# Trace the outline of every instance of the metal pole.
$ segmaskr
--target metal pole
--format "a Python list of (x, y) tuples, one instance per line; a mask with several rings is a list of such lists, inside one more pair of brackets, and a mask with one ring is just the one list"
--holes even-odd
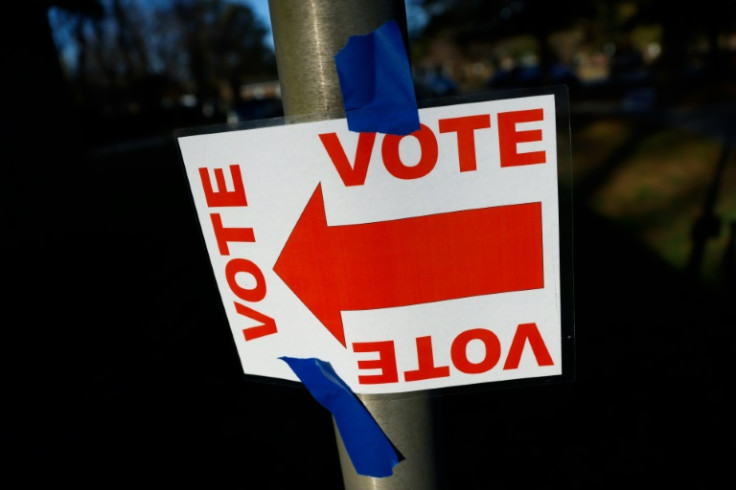
[[(342, 49), (350, 36), (367, 34), (393, 18), (401, 28), (408, 47), (404, 0), (268, 0), (285, 118), (290, 121), (344, 117), (344, 108), (333, 55)], [(408, 397), (404, 395), (364, 395), (359, 397), (392, 442), (405, 458), (395, 467), (393, 477), (376, 478), (359, 475), (355, 472), (336, 427), (335, 431), (345, 490), (384, 489), (431, 490), (437, 488), (434, 454), (432, 414), (429, 393), (423, 392)]]

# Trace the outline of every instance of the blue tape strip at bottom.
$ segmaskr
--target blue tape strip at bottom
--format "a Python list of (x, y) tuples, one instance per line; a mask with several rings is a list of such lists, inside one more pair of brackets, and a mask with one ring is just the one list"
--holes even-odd
[(361, 475), (373, 477), (387, 477), (393, 475), (393, 468), (399, 461), (399, 454), (371, 415), (345, 382), (336, 373), (329, 362), (314, 358), (305, 358), (279, 357), (286, 362), (316, 400), (332, 413), (345, 448), (357, 473)]

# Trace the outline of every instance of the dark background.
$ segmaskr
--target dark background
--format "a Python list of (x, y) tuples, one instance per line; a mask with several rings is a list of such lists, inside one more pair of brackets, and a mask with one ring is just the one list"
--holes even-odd
[[(129, 68), (124, 75), (94, 78), (94, 70), (71, 72), (61, 61), (49, 24), (48, 8), (60, 8), (75, 18), (101, 19), (105, 15), (96, 2), (8, 2), (2, 30), (3, 130), (2, 186), (3, 370), (3, 435), (6, 481), (94, 486), (200, 484), (207, 488), (343, 488), (330, 414), (303, 390), (244, 378), (212, 276), (173, 135), (175, 129), (224, 122), (228, 111), (204, 111), (202, 105), (164, 110), (154, 103), (165, 93), (184, 94), (181, 80)], [(436, 398), (438, 464), (444, 488), (620, 488), (626, 486), (721, 488), (730, 484), (735, 451), (732, 392), (734, 337), (736, 190), (733, 125), (736, 88), (734, 1), (686, 3), (676, 9), (668, 2), (612, 2), (637, 6), (639, 22), (662, 27), (660, 62), (597, 83), (555, 78), (543, 48), (538, 53), (540, 71), (493, 79), (483, 86), (456, 83), (455, 93), (564, 82), (570, 86), (574, 211), (576, 379), (571, 383), (461, 393)], [(610, 24), (600, 2), (557, 3), (547, 12), (542, 2), (445, 2), (429, 1), (419, 2), (436, 15), (412, 37), (412, 57), (417, 66), (436, 55), (429, 39), (451, 39), (466, 56), (480, 40), (492, 44), (521, 32), (548, 35), (546, 24), (596, 14)], [(256, 46), (246, 60), (260, 60), (233, 78), (233, 85), (276, 80), (274, 61)], [(219, 97), (207, 78), (218, 65), (201, 60), (197, 103)], [(630, 193), (644, 180), (683, 191), (647, 188), (654, 196), (637, 206)], [(653, 240), (650, 230), (686, 230), (681, 244)], [(260, 112), (240, 112), (240, 118), (279, 116), (279, 105), (269, 104)], [(134, 43), (121, 37), (111, 43), (121, 53), (136, 53)], [(419, 97), (439, 96), (417, 81)], [(710, 47), (693, 55), (694, 38)], [(521, 4), (531, 16), (510, 16)], [(623, 22), (606, 31), (621, 37)], [(626, 202), (633, 202), (627, 213), (615, 211)], [(202, 2), (173, 2), (190, 8)], [(113, 2), (125, 10), (132, 2)], [(249, 104), (230, 100), (230, 108)], [(679, 246), (684, 254), (665, 253)]]

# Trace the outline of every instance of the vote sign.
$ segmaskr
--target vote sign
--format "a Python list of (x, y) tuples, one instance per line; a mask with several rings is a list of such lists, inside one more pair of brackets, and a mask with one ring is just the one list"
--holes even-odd
[(558, 182), (559, 94), (554, 91), (502, 99), (473, 101), (420, 109), (421, 129), (407, 136), (349, 132), (345, 118), (179, 136), (178, 142), (212, 268), (245, 374), (298, 381), (281, 356), (322, 359), (329, 362), (355, 393), (395, 393), (497, 382), (561, 376), (571, 327), (564, 321), (563, 292)]

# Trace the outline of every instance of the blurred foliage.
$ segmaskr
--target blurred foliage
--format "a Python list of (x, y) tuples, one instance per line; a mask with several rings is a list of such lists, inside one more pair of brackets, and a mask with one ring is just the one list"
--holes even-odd
[[(275, 56), (263, 41), (268, 31), (247, 5), (224, 0), (99, 0), (102, 14), (93, 16), (64, 4), (50, 10), (49, 19), (65, 72), (77, 102), (90, 119), (123, 120), (132, 118), (161, 124), (165, 113), (169, 119), (162, 125), (196, 123), (200, 120), (222, 121), (243, 84), (276, 78)], [(107, 129), (98, 133), (99, 138), (111, 132)]]
[[(498, 88), (567, 83), (575, 101), (587, 98), (622, 99), (642, 85), (656, 90), (656, 103), (668, 105), (699, 89), (702, 97), (720, 97), (721, 93), (711, 90), (715, 80), (736, 80), (736, 0), (706, 0), (696, 3), (674, 3), (661, 0), (559, 0), (405, 0), (410, 18), (423, 20), (412, 24), (410, 49), (420, 98)], [(116, 122), (116, 128), (92, 123), (87, 132), (93, 141), (130, 136), (133, 129), (140, 135), (161, 128), (225, 121), (229, 111), (242, 102), (241, 91), (245, 85), (278, 80), (274, 53), (265, 41), (270, 32), (244, 3), (226, 0), (48, 0), (49, 19), (67, 80), (84, 120)]]
[[(536, 82), (544, 84), (557, 81), (555, 70), (561, 67), (574, 70), (583, 56), (607, 58), (612, 70), (620, 68), (631, 69), (637, 55), (645, 62), (649, 81), (658, 86), (663, 103), (670, 103), (681, 91), (681, 83), (689, 83), (695, 73), (711, 80), (724, 76), (735, 77), (733, 35), (736, 31), (736, 0), (706, 0), (698, 3), (686, 2), (674, 3), (661, 0), (591, 0), (583, 2), (570, 0), (552, 2), (541, 0), (415, 0), (412, 5), (420, 4), (428, 15), (426, 26), (413, 36), (412, 54), (415, 60), (431, 56), (439, 38), (453, 45), (455, 57), (478, 63), (490, 60), (492, 70), (498, 71), (508, 59), (517, 61), (531, 55), (540, 72)], [(522, 80), (515, 79), (514, 83), (517, 87)]]

